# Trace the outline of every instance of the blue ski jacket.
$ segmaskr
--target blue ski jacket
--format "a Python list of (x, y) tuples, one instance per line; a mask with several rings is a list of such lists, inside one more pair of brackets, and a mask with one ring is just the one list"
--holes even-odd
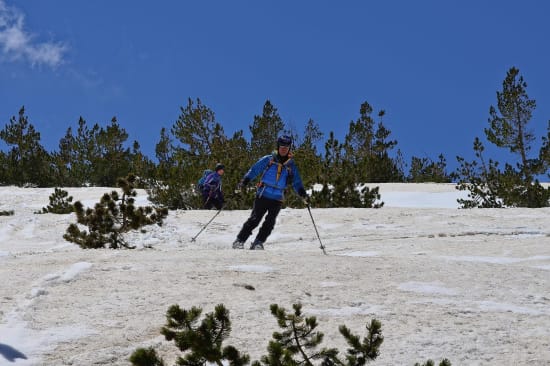
[(211, 172), (206, 178), (204, 184), (203, 192), (203, 197), (206, 199), (210, 198), (221, 202), (223, 204), (224, 200), (222, 189), (222, 177), (216, 172)]
[(245, 182), (251, 181), (260, 176), (257, 188), (256, 197), (263, 197), (274, 200), (283, 201), (284, 197), (284, 192), (287, 186), (291, 185), (298, 195), (305, 197), (306, 193), (299, 173), (290, 153), (287, 160), (282, 162), (278, 159), (282, 158), (274, 151), (272, 154), (263, 156), (251, 167), (244, 177)]

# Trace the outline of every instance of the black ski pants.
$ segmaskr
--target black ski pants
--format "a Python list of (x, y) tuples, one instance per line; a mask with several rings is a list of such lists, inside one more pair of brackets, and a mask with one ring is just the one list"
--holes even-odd
[(259, 224), (263, 217), (267, 211), (267, 215), (256, 237), (256, 241), (264, 243), (273, 230), (276, 220), (282, 206), (282, 202), (261, 197), (257, 197), (254, 202), (252, 211), (250, 216), (243, 226), (237, 237), (239, 241), (244, 242), (248, 239), (252, 232)]
[(215, 208), (218, 210), (222, 209), (223, 204), (223, 200), (216, 196), (217, 197), (211, 197), (207, 194), (203, 194), (203, 205), (204, 209), (208, 209), (209, 210)]
[(209, 210), (215, 208), (218, 210), (219, 210), (222, 208), (223, 204), (224, 203), (220, 201), (215, 199), (209, 198), (211, 199), (207, 199), (204, 203), (204, 209), (208, 209)]

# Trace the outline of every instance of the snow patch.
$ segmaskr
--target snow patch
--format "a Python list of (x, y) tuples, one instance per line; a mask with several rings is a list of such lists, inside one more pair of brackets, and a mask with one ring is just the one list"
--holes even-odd
[(31, 298), (36, 298), (40, 296), (46, 295), (47, 293), (47, 291), (45, 289), (41, 288), (33, 288), (31, 291)]
[(454, 261), (479, 262), (483, 263), (500, 264), (509, 264), (522, 262), (529, 261), (541, 260), (545, 260), (550, 258), (549, 256), (534, 256), (525, 258), (503, 257), (477, 256), (441, 256), (438, 258)]
[(92, 264), (87, 262), (80, 262), (73, 264), (70, 268), (61, 275), (60, 280), (64, 282), (69, 282), (79, 275), (78, 274), (92, 267)]
[(304, 313), (319, 316), (342, 317), (346, 317), (358, 315), (370, 315), (374, 314), (379, 315), (383, 313), (380, 306), (376, 305), (363, 304), (361, 303), (355, 306), (346, 306), (339, 308), (315, 309), (308, 309), (304, 310)]
[(264, 273), (276, 271), (273, 267), (263, 265), (239, 265), (235, 266), (230, 266), (229, 269), (235, 271)]
[(438, 282), (434, 283), (416, 282), (407, 282), (399, 285), (398, 288), (403, 291), (414, 292), (426, 294), (433, 294), (448, 295), (453, 296), (457, 294), (455, 290), (444, 287)]
[(483, 301), (479, 303), (479, 308), (483, 311), (487, 311), (492, 312), (490, 311), (501, 312), (509, 312), (521, 314), (536, 315), (543, 315), (544, 313), (536, 309), (529, 308), (515, 305), (511, 304), (494, 302), (490, 301)]
[(341, 285), (341, 284), (337, 282), (333, 282), (327, 281), (325, 282), (321, 282), (320, 285), (322, 287), (336, 287)]
[(378, 256), (379, 254), (379, 252), (373, 251), (353, 251), (351, 252), (346, 252), (338, 254), (337, 255), (341, 256), (360, 257), (371, 257)]
[[(37, 331), (26, 327), (27, 323), (18, 319), (10, 318), (6, 324), (0, 324), (0, 334), (2, 334), (2, 342), (0, 343), (9, 353), (9, 360), (19, 366), (29, 366), (42, 364), (40, 356), (54, 350), (59, 343), (66, 342), (98, 333), (82, 326), (70, 326), (49, 328), (45, 330)], [(0, 357), (0, 363), (3, 363), (5, 357)], [(1, 351), (0, 356), (6, 356)]]
[(386, 192), (382, 189), (380, 192), (382, 197), (381, 199), (384, 203), (384, 207), (418, 207), (418, 202), (422, 202), (422, 207), (427, 208), (459, 208), (460, 206), (457, 201), (457, 198), (467, 199), (467, 192), (463, 191), (459, 192), (441, 192), (437, 193), (417, 192)]
[(536, 268), (546, 270), (550, 270), (550, 264), (546, 264), (548, 265), (532, 266), (532, 268)]

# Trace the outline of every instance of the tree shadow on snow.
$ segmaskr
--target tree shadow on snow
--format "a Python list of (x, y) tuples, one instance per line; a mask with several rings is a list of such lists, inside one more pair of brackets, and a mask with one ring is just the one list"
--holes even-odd
[(16, 359), (27, 359), (27, 358), (24, 354), (10, 346), (5, 344), (0, 343), (0, 355), (1, 355), (9, 361), (14, 363)]

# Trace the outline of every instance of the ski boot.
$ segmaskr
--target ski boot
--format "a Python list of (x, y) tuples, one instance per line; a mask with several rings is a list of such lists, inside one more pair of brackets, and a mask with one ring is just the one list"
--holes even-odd
[(244, 242), (239, 240), (240, 239), (237, 239), (233, 242), (232, 247), (234, 249), (244, 249)]
[(256, 239), (251, 245), (250, 250), (264, 250), (263, 244), (264, 243)]

